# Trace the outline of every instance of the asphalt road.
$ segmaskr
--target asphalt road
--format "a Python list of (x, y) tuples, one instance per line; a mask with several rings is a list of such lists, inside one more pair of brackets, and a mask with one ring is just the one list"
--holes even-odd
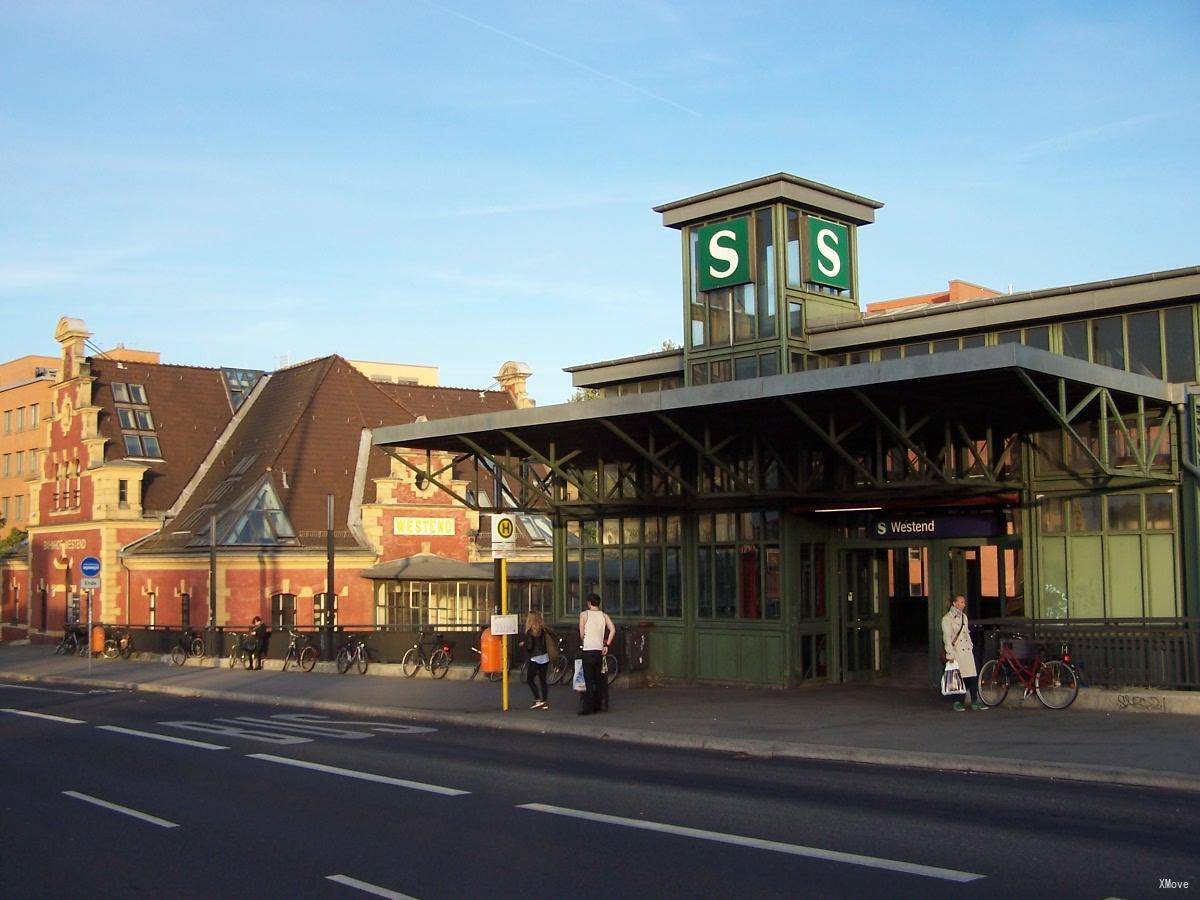
[[(1192, 794), (1003, 777), (768, 760), (623, 745), (606, 741), (455, 727), (422, 728), (390, 721), (323, 715), (280, 707), (0, 683), (0, 882), (7, 897), (127, 896), (282, 897), (656, 897), (1142, 897), (1200, 891), (1200, 805)], [(1163, 877), (1190, 884), (1187, 889), (1160, 888)]]

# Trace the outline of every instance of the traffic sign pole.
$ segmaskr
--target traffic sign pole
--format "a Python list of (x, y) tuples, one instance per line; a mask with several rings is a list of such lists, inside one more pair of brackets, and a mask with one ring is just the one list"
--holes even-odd
[[(502, 684), (502, 710), (506, 712), (509, 710), (509, 658), (508, 653), (509, 639), (506, 635), (502, 640), (502, 667), (503, 671)], [(507, 573), (506, 568), (507, 561), (506, 557), (500, 557), (500, 583), (501, 615), (508, 615)]]

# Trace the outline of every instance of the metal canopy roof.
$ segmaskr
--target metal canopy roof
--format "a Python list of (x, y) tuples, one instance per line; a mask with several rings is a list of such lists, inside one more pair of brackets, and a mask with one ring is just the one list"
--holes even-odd
[(652, 419), (655, 413), (671, 413), (677, 422), (718, 421), (726, 426), (742, 423), (746, 428), (767, 429), (795, 423), (772, 412), (774, 401), (787, 397), (811, 412), (844, 404), (846, 395), (856, 389), (876, 397), (900, 399), (918, 406), (951, 407), (1023, 430), (1052, 425), (1052, 417), (1021, 386), (1017, 371), (1021, 371), (1045, 391), (1057, 394), (1056, 381), (1066, 381), (1067, 400), (1077, 402), (1096, 386), (1116, 395), (1165, 403), (1182, 403), (1184, 387), (1028, 347), (1011, 344), (679, 389), (654, 393), (421, 422), (375, 429), (372, 442), (377, 446), (454, 451), (463, 450), (462, 435), (493, 454), (516, 450), (504, 432), (515, 432), (536, 446), (555, 440), (570, 446), (620, 447), (622, 443), (600, 424), (600, 420)]

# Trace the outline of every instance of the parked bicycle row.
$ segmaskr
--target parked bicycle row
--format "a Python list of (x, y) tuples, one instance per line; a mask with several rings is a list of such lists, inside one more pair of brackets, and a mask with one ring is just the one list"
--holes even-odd
[[(170, 659), (176, 666), (211, 657), (221, 658), (229, 668), (260, 669), (265, 658), (280, 659), (284, 671), (294, 667), (310, 673), (323, 658), (319, 629), (284, 628), (276, 634), (259, 620), (247, 626), (205, 631), (195, 628), (170, 628), (146, 629), (99, 626), (104, 632), (103, 649), (92, 648), (94, 655), (110, 659), (129, 659), (135, 653), (161, 653), (167, 640)], [(402, 673), (410, 678), (424, 672), (434, 679), (444, 678), (455, 663), (460, 641), (439, 629), (418, 628), (411, 643), (398, 658)], [(345, 631), (335, 635), (342, 642), (332, 654), (337, 672), (366, 674), (372, 663), (395, 662), (394, 652), (383, 656), (371, 646), (375, 634)], [(572, 633), (553, 636), (557, 653), (547, 671), (548, 684), (568, 683), (580, 656), (579, 641)], [(90, 645), (83, 625), (68, 625), (54, 651), (58, 654), (87, 656)], [(484, 671), (481, 634), (461, 631), (454, 637), (467, 637), (473, 668), (468, 678), (484, 677), (491, 681), (501, 680), (500, 670)], [(510, 657), (510, 670), (524, 682), (527, 676), (525, 655), (514, 640)], [(615, 652), (604, 660), (604, 673), (608, 683), (613, 684), (623, 668)], [(281, 656), (270, 653), (273, 643), (286, 636), (287, 644)], [(640, 636), (640, 646), (644, 652), (645, 638)]]

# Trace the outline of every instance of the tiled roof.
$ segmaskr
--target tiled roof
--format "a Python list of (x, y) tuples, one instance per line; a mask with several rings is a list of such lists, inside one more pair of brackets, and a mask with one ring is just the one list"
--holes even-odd
[(428, 420), (515, 409), (517, 407), (508, 391), (493, 391), (448, 387), (409, 385), (379, 382), (374, 385), (418, 416), (423, 415)]
[(167, 510), (173, 504), (230, 420), (232, 411), (220, 369), (119, 361), (95, 357), (90, 359), (91, 371), (95, 377), (93, 403), (101, 408), (98, 423), (100, 433), (106, 438), (105, 462), (124, 459), (126, 454), (112, 389), (112, 383), (139, 384), (144, 387), (161, 449), (162, 460), (144, 462), (150, 468), (143, 480), (142, 505), (147, 512)]
[[(180, 510), (164, 532), (139, 545), (139, 552), (185, 548), (206, 532), (210, 514), (217, 513), (221, 532), (229, 525), (249, 492), (267, 478), (272, 486), (302, 547), (325, 546), (326, 494), (335, 494), (335, 545), (350, 549), (360, 546), (346, 526), (362, 430), (411, 421), (416, 417), (381, 391), (340, 357), (331, 356), (290, 367), (272, 374)], [(387, 474), (388, 457), (376, 451), (369, 456), (368, 479)]]

